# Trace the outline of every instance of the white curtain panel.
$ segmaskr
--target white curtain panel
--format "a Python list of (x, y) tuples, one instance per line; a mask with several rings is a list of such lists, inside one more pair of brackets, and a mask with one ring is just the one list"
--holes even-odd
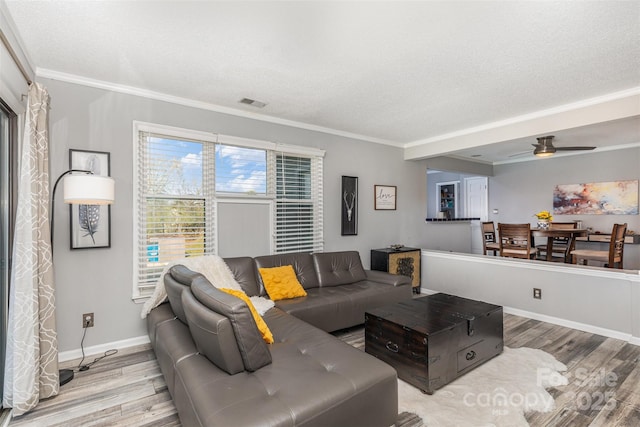
[(59, 389), (58, 355), (55, 313), (54, 280), (50, 239), (49, 207), (48, 134), (48, 120), (49, 96), (47, 90), (39, 84), (33, 83), (29, 90), (23, 141), (20, 156), (17, 215), (10, 286), (9, 317), (3, 406), (13, 408), (13, 416), (22, 415), (36, 406), (40, 400), (56, 395)]

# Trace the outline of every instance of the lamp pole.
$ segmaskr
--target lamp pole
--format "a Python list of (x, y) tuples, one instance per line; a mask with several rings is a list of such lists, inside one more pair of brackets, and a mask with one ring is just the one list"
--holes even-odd
[[(74, 169), (69, 169), (61, 174), (55, 182), (53, 187), (50, 207), (51, 211), (50, 220), (50, 226), (51, 254), (53, 259), (54, 222), (55, 208), (55, 198), (57, 187), (62, 178), (69, 174), (76, 172), (86, 174), (74, 176), (75, 186), (79, 186), (76, 178), (85, 177), (81, 179), (85, 182), (83, 187), (87, 187), (86, 181), (94, 181), (88, 184), (88, 188), (82, 188), (82, 192), (76, 188), (70, 189), (72, 186), (70, 182), (65, 185), (65, 202), (72, 204), (97, 205), (113, 203), (114, 197), (114, 182), (112, 178), (95, 175), (92, 170)], [(73, 369), (63, 369), (59, 371), (59, 381), (60, 385), (64, 385), (74, 378), (74, 373)], [(109, 183), (105, 186), (105, 182), (98, 183), (104, 179)], [(93, 194), (86, 194), (87, 190)]]
[(71, 169), (66, 171), (59, 176), (55, 182), (52, 192), (51, 205), (50, 232), (50, 242), (52, 254), (53, 254), (53, 249), (54, 227), (54, 217), (55, 211), (54, 207), (55, 201), (55, 196), (57, 187), (62, 178), (67, 175), (74, 172), (80, 172), (88, 174), (93, 174), (93, 172), (89, 170), (75, 169)]
[[(61, 174), (56, 180), (52, 191), (51, 204), (50, 232), (50, 242), (52, 258), (53, 258), (53, 249), (54, 227), (54, 221), (55, 207), (54, 209), (56, 190), (58, 185), (62, 178), (67, 175), (74, 172), (80, 172), (89, 174), (93, 174), (93, 172), (88, 170), (74, 169), (70, 169)], [(74, 377), (74, 371), (71, 369), (60, 369), (59, 372), (59, 384), (63, 385), (71, 381)]]

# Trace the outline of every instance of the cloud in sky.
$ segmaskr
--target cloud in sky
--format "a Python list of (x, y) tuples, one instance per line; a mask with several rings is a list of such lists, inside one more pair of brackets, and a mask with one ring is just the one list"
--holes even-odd
[[(266, 150), (225, 145), (216, 145), (215, 152), (215, 176), (216, 191), (224, 192), (243, 193), (254, 192), (260, 194), (266, 194)], [(166, 169), (159, 171), (167, 181), (164, 185), (164, 191), (171, 194), (201, 194), (203, 182), (203, 153), (202, 144), (192, 142), (158, 138), (153, 140), (152, 150), (154, 155), (165, 158), (167, 162)], [(178, 170), (172, 168), (179, 165)]]
[(254, 170), (247, 176), (243, 175), (239, 175), (222, 180), (218, 179), (216, 182), (216, 191), (242, 193), (255, 192), (261, 194), (266, 193), (266, 171), (262, 170)]
[(216, 145), (216, 191), (241, 193), (254, 192), (262, 194), (266, 193), (266, 154), (265, 150), (240, 147), (225, 145)]
[(200, 167), (202, 162), (202, 152), (201, 152), (197, 154), (193, 153), (190, 153), (183, 157), (182, 156), (181, 162), (184, 168), (185, 167)]
[(227, 145), (216, 145), (216, 157), (220, 158), (232, 163), (240, 163), (244, 164), (249, 163), (266, 163), (266, 154), (265, 150), (240, 147)]

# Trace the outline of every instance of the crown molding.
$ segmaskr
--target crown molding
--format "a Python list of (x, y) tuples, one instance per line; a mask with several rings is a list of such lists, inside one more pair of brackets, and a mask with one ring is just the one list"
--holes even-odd
[(358, 140), (402, 148), (402, 143), (367, 136), (291, 120), (283, 119), (263, 114), (254, 113), (242, 110), (176, 96), (154, 91), (85, 77), (37, 67), (36, 72), (37, 77), (61, 81), (141, 97), (175, 104), (205, 110), (276, 124)]
[[(136, 87), (109, 82), (43, 68), (36, 68), (36, 76), (126, 94), (224, 114), (312, 131), (358, 140), (407, 149), (426, 146), (430, 144), (503, 128), (553, 116), (559, 114), (573, 111), (635, 96), (640, 96), (640, 86), (543, 110), (437, 136), (407, 143), (402, 143), (339, 130), (292, 120), (283, 119), (263, 114), (255, 113), (211, 103), (203, 102)], [(629, 147), (621, 146), (608, 149), (621, 149)], [(405, 159), (412, 159), (407, 157), (405, 152)]]
[(565, 129), (572, 129), (616, 120), (636, 118), (640, 117), (640, 86), (630, 89), (550, 109), (457, 132), (421, 141), (410, 146), (405, 145), (404, 156), (405, 160), (416, 160), (437, 156), (441, 156), (467, 149), (477, 148), (492, 144), (559, 132)]
[(640, 86), (624, 90), (559, 106), (498, 121), (493, 122), (478, 126), (457, 131), (407, 143), (402, 146), (405, 148), (409, 148), (449, 139), (504, 127), (529, 121), (552, 116), (558, 114), (576, 110), (609, 102), (635, 96), (640, 96)]

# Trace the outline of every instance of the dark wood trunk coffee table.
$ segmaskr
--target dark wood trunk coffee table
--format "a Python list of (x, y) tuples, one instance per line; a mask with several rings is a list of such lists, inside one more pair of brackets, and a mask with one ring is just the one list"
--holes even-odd
[(429, 394), (499, 354), (503, 351), (503, 311), (501, 306), (440, 293), (369, 310), (365, 315), (365, 351), (394, 367), (397, 371), (399, 378)]

